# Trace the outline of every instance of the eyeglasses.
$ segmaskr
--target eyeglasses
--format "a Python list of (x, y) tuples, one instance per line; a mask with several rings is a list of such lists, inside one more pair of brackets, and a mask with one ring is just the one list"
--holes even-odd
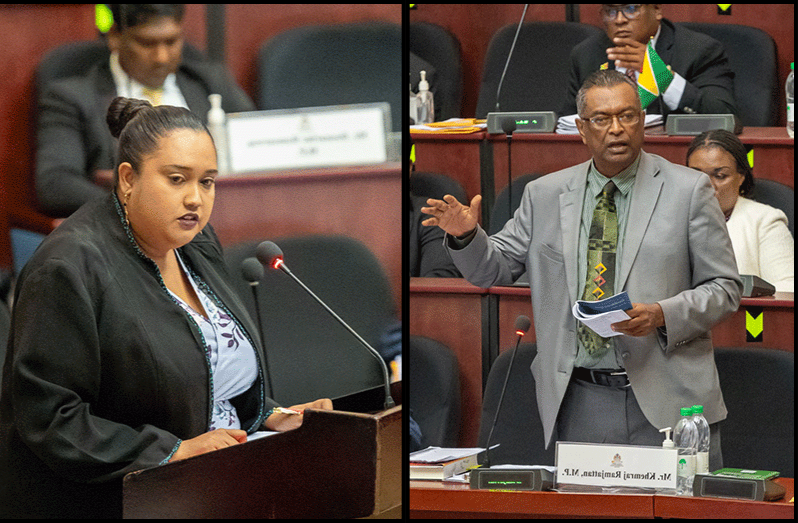
[(625, 127), (637, 124), (640, 120), (640, 112), (627, 111), (618, 115), (599, 115), (587, 119), (594, 128), (598, 130), (603, 130), (609, 128), (612, 124), (613, 120), (617, 118), (620, 125)]
[(616, 7), (610, 6), (602, 6), (600, 12), (605, 22), (609, 23), (615, 21), (619, 12), (628, 20), (634, 20), (640, 17), (642, 4), (627, 4)]

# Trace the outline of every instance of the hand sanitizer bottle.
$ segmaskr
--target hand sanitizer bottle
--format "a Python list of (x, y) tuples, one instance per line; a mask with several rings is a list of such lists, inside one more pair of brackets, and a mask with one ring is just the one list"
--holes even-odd
[(426, 124), (434, 122), (434, 108), (433, 95), (429, 90), (429, 84), (426, 79), (426, 71), (420, 71), (420, 75), (421, 79), (419, 83), (419, 91), (417, 95), (417, 113), (416, 124)]
[(208, 113), (208, 128), (215, 144), (217, 155), (217, 168), (220, 176), (229, 173), (228, 151), (228, 147), (226, 131), (226, 116), (224, 111), (221, 106), (221, 95), (217, 94), (212, 94), (207, 97), (211, 104), (211, 108)]

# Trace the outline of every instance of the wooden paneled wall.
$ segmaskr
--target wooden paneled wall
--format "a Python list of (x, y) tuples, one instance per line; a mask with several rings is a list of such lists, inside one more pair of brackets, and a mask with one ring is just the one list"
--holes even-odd
[[(33, 127), (35, 106), (34, 93), (34, 72), (40, 60), (50, 49), (69, 42), (94, 39), (98, 36), (94, 20), (94, 4), (0, 4), (0, 63), (3, 73), (0, 77), (0, 222), (0, 267), (11, 269), (11, 253), (8, 226), (23, 225), (34, 230), (47, 231), (50, 221), (36, 211), (34, 185), (35, 132)], [(377, 20), (401, 23), (402, 16), (400, 4), (305, 4), (227, 4), (225, 8), (225, 54), (228, 67), (239, 84), (253, 99), (257, 72), (256, 63), (258, 48), (262, 42), (284, 30), (305, 25)], [(206, 51), (206, 9), (204, 4), (187, 4), (184, 22), (186, 41), (201, 50)]]

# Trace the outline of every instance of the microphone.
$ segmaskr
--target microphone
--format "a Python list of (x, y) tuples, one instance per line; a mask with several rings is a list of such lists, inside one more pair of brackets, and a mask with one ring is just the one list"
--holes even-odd
[(512, 195), (511, 156), (511, 147), (512, 133), (516, 130), (517, 126), (514, 117), (509, 117), (504, 119), (503, 120), (501, 125), (503, 132), (507, 135), (508, 155), (508, 222), (512, 217), (513, 213), (512, 208)]
[(241, 270), (244, 280), (248, 282), (252, 291), (255, 306), (257, 325), (261, 340), (264, 347), (263, 353), (264, 357), (264, 365), (268, 382), (268, 393), (269, 397), (273, 397), (272, 381), (270, 375), (270, 368), (268, 361), (267, 352), (265, 348), (265, 341), (262, 323), (262, 319), (257, 292), (257, 287), (265, 273), (263, 266), (255, 257), (249, 257), (242, 261)]
[(521, 315), (516, 318), (515, 325), (515, 332), (517, 336), (516, 344), (513, 351), (502, 388), (499, 400), (489, 434), (487, 439), (485, 463), (483, 465), (484, 468), (490, 467), (490, 443), (499, 415), (509, 378), (520, 341), (527, 332), (531, 326), (530, 318), (524, 315)]
[(506, 61), (504, 69), (501, 76), (497, 90), (495, 112), (500, 112), (500, 104), (499, 99), (504, 79), (518, 38), (529, 4), (525, 4), (521, 19), (518, 26)]
[(287, 274), (296, 282), (317, 302), (358, 340), (378, 361), (383, 374), (383, 378), (385, 394), (384, 408), (387, 410), (395, 405), (390, 393), (390, 381), (388, 375), (387, 366), (378, 352), (356, 332), (325, 303), (314, 293), (297, 277), (291, 272), (284, 262), (282, 250), (273, 242), (269, 241), (264, 241), (257, 246), (256, 251), (256, 256), (259, 262), (268, 267), (281, 270)]

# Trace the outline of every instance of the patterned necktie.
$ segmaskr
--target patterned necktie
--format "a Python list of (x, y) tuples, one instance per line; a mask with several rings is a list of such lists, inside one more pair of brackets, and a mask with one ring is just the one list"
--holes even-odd
[(162, 98), (163, 92), (163, 88), (158, 88), (154, 89), (143, 87), (143, 94), (153, 106), (157, 106), (161, 105)]
[[(587, 256), (587, 277), (582, 300), (594, 301), (612, 296), (614, 292), (614, 282), (618, 233), (617, 214), (613, 195), (617, 188), (613, 182), (609, 181), (603, 188), (598, 202), (595, 208), (589, 232)], [(596, 357), (600, 357), (608, 351), (611, 345), (608, 338), (603, 338), (580, 322), (577, 331), (578, 338), (589, 355)]]

